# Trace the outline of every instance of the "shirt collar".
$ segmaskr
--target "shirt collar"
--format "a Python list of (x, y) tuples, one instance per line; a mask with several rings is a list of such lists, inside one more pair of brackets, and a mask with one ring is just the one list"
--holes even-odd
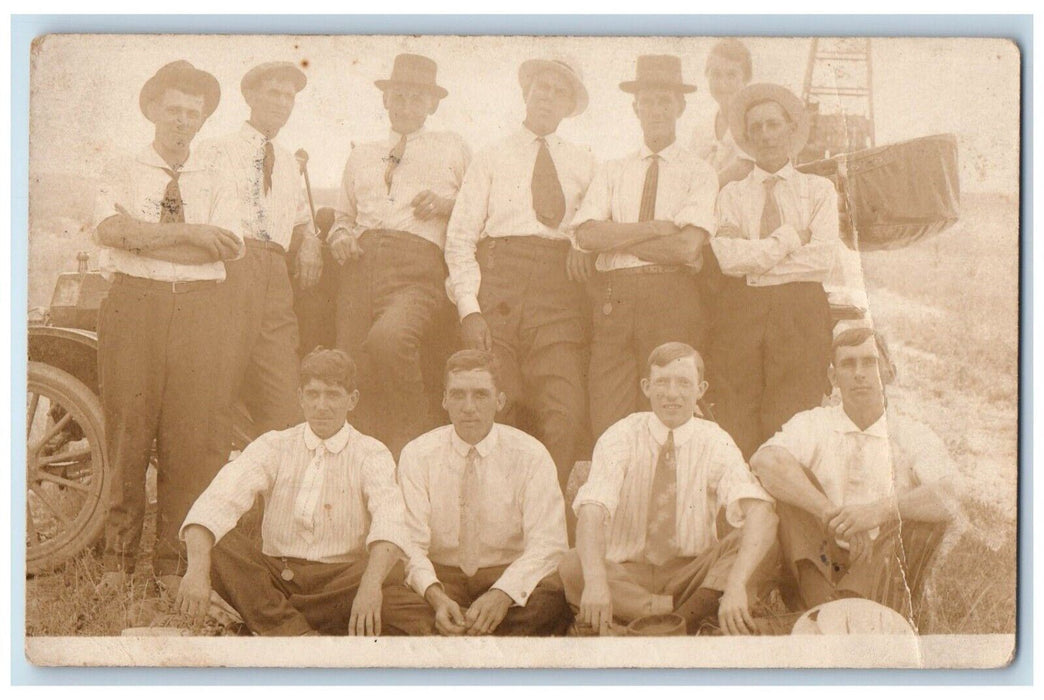
[(888, 439), (887, 415), (884, 411), (880, 418), (874, 423), (863, 430), (857, 427), (845, 411), (843, 405), (839, 404), (833, 408), (834, 412), (834, 431), (845, 434), (852, 433), (860, 433), (869, 436)]
[(523, 124), (520, 129), (516, 132), (516, 137), (521, 144), (526, 145), (535, 143), (540, 138), (544, 138), (549, 147), (553, 147), (559, 143), (560, 139), (556, 131), (541, 137), (536, 134)]
[[(672, 162), (679, 156), (679, 152), (682, 148), (677, 139), (656, 154), (665, 162)], [(639, 156), (640, 160), (644, 160), (654, 155), (648, 145), (643, 142), (640, 149)]]
[(325, 440), (320, 439), (312, 430), (310, 426), (305, 422), (303, 436), (305, 445), (309, 451), (315, 451), (319, 444), (323, 443), (326, 450), (331, 453), (337, 454), (344, 450), (351, 436), (352, 428), (350, 424), (346, 422), (339, 431)]
[[(657, 417), (655, 413), (650, 412), (650, 417), (648, 422), (648, 426), (651, 434), (658, 445), (662, 445), (666, 442), (670, 429)], [(684, 444), (689, 441), (693, 435), (696, 427), (696, 418), (690, 418), (685, 424), (673, 429), (675, 446), (679, 446)]]
[[(403, 135), (391, 129), (389, 130), (388, 145), (389, 148), (393, 148), (402, 139)], [(411, 142), (425, 134), (427, 128), (423, 126), (421, 128), (405, 136), (407, 143)]]
[[(136, 157), (136, 161), (147, 166), (170, 171), (170, 166), (155, 149), (152, 143), (141, 149)], [(202, 170), (203, 166), (196, 155), (194, 150), (190, 150), (189, 157), (179, 170), (180, 173)]]
[[(482, 458), (486, 459), (496, 446), (498, 441), (498, 425), (494, 424), (488, 435), (474, 446)], [(457, 434), (456, 429), (451, 427), (451, 441), (454, 451), (463, 457), (467, 456), (473, 446), (465, 441)]]
[(788, 161), (780, 170), (774, 173), (769, 173), (762, 169), (756, 165), (749, 176), (756, 182), (760, 184), (770, 177), (776, 177), (782, 180), (788, 180), (792, 179), (796, 176), (798, 171), (794, 167), (792, 161)]
[(269, 139), (252, 125), (248, 122), (244, 122), (240, 130), (240, 135), (246, 139), (250, 143), (259, 147), (267, 141), (274, 141), (274, 139)]

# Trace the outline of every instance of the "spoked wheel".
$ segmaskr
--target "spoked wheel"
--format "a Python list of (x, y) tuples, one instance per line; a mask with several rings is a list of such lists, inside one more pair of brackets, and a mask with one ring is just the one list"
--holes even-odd
[(96, 395), (73, 375), (52, 366), (37, 362), (28, 362), (27, 423), (27, 453), (26, 560), (27, 572), (33, 574), (50, 570), (63, 563), (94, 543), (102, 533), (106, 511), (105, 490), (111, 477), (105, 452), (102, 408)]

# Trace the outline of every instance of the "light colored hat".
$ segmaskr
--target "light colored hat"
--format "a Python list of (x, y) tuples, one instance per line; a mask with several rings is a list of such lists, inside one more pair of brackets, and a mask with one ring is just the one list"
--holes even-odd
[(575, 100), (574, 111), (568, 116), (575, 117), (584, 112), (588, 104), (589, 99), (587, 91), (583, 83), (582, 74), (579, 66), (564, 58), (552, 58), (550, 59), (533, 59), (523, 62), (518, 70), (519, 82), (524, 90), (536, 74), (545, 70), (551, 70), (567, 79), (573, 89)]
[(139, 95), (139, 106), (143, 114), (148, 118), (146, 108), (149, 103), (161, 96), (167, 88), (173, 88), (188, 94), (202, 95), (204, 99), (203, 110), (204, 119), (208, 118), (216, 109), (220, 100), (220, 86), (216, 78), (211, 74), (196, 68), (188, 61), (180, 60), (162, 66), (143, 86)]
[(307, 85), (307, 76), (293, 62), (269, 62), (258, 65), (248, 71), (241, 80), (241, 92), (245, 92), (266, 78), (274, 75), (288, 78), (294, 82), (296, 92), (300, 92)]
[(696, 86), (683, 83), (681, 61), (679, 57), (671, 55), (642, 55), (637, 58), (635, 80), (622, 82), (618, 87), (625, 92), (633, 94), (644, 88), (663, 89), (671, 90), (681, 93), (691, 93), (697, 90)]
[(835, 635), (858, 634), (915, 635), (915, 631), (908, 620), (894, 610), (876, 602), (860, 598), (844, 598), (819, 605), (809, 610), (798, 619), (791, 631), (791, 635)]
[(391, 78), (384, 80), (376, 80), (375, 85), (382, 91), (393, 85), (404, 85), (427, 90), (441, 99), (448, 95), (448, 91), (436, 84), (437, 64), (432, 59), (416, 54), (400, 54), (395, 57)]
[(756, 103), (770, 101), (778, 103), (796, 125), (791, 141), (790, 155), (794, 156), (803, 149), (809, 138), (810, 120), (804, 103), (791, 91), (777, 84), (758, 83), (746, 86), (735, 95), (729, 107), (730, 129), (733, 137), (742, 150), (750, 155), (755, 156), (754, 150), (746, 136), (746, 115), (749, 108)]

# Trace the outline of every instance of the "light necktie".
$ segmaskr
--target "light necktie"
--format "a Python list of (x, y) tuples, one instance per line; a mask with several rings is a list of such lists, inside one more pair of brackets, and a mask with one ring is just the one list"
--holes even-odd
[(645, 175), (638, 221), (641, 222), (651, 221), (655, 219), (655, 211), (658, 183), (659, 155), (653, 154)]
[(171, 179), (165, 190), (163, 199), (161, 203), (160, 223), (185, 223), (183, 200), (179, 185), (179, 180), (181, 172), (177, 170), (164, 168), (163, 170), (169, 175)]
[(274, 148), (272, 142), (266, 139), (264, 143), (264, 150), (262, 162), (263, 168), (263, 190), (266, 195), (271, 191), (272, 185), (272, 177), (275, 160)]
[(393, 173), (403, 158), (406, 147), (406, 135), (402, 135), (400, 139), (392, 149), (386, 159), (387, 163), (384, 175), (388, 193), (390, 193), (393, 177)]
[(558, 227), (565, 215), (565, 198), (555, 165), (545, 139), (541, 137), (537, 139), (539, 147), (535, 160), (531, 184), (533, 207), (537, 220), (546, 226), (553, 229)]
[(474, 576), (478, 569), (479, 557), (479, 536), (480, 532), (479, 511), (481, 495), (478, 474), (479, 453), (475, 447), (471, 447), (465, 461), (465, 467), (461, 480), (459, 504), (460, 508), (459, 541), (460, 569), (469, 577)]
[[(842, 505), (852, 505), (869, 503), (879, 495), (875, 490), (870, 472), (874, 465), (869, 464), (871, 458), (868, 453), (869, 444), (873, 437), (860, 432), (851, 432), (846, 435), (845, 481), (843, 485), (842, 500)], [(880, 528), (873, 528), (869, 532), (871, 538), (875, 540)]]
[(676, 552), (676, 529), (677, 477), (675, 447), (673, 431), (669, 431), (666, 441), (660, 451), (652, 484), (647, 522), (645, 557), (651, 563), (658, 566), (674, 557)]
[(772, 235), (779, 227), (782, 223), (778, 202), (775, 196), (775, 188), (780, 179), (778, 176), (770, 176), (764, 180), (765, 196), (760, 225), (760, 238), (764, 239)]
[(310, 545), (314, 539), (315, 518), (322, 491), (324, 473), (323, 469), (325, 456), (327, 452), (324, 442), (320, 442), (316, 448), (312, 459), (306, 469), (301, 481), (294, 507), (294, 521), (301, 531), (301, 535)]

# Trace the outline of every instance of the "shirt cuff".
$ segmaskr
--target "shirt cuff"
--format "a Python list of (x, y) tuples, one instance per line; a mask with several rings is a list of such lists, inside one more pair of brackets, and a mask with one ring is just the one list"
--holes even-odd
[(766, 502), (770, 504), (774, 504), (774, 500), (765, 492), (763, 488), (755, 484), (746, 484), (746, 485), (735, 487), (730, 495), (732, 498), (726, 506), (726, 519), (729, 524), (737, 528), (741, 528), (745, 521), (743, 510), (741, 506), (742, 500), (747, 499), (757, 500)]
[(198, 516), (190, 512), (179, 530), (178, 535), (180, 541), (185, 541), (185, 532), (188, 527), (192, 525), (197, 525), (202, 527), (211, 532), (214, 538), (215, 545), (235, 526), (235, 522), (227, 523), (229, 522), (213, 521), (209, 522), (205, 519)]
[(411, 589), (423, 598), (428, 588), (433, 585), (440, 583), (434, 571), (430, 566), (418, 565), (408, 567), (405, 579)]
[(372, 527), (365, 542), (367, 549), (376, 542), (385, 541), (395, 545), (402, 551), (405, 556), (408, 551), (408, 540), (398, 528), (386, 526)]
[(530, 595), (536, 584), (529, 586), (523, 586), (521, 582), (516, 580), (515, 577), (506, 572), (489, 588), (496, 588), (508, 595), (512, 600), (516, 606), (523, 607), (527, 604)]
[(610, 505), (596, 499), (589, 497), (580, 498), (578, 497), (572, 505), (574, 513), (579, 517), (580, 512), (583, 506), (588, 505), (593, 505), (601, 507), (605, 513), (606, 521), (611, 520), (615, 506), (610, 509)]
[(458, 300), (457, 305), (459, 316), (461, 321), (469, 315), (473, 313), (481, 313), (481, 309), (476, 296), (472, 295), (462, 297)]

